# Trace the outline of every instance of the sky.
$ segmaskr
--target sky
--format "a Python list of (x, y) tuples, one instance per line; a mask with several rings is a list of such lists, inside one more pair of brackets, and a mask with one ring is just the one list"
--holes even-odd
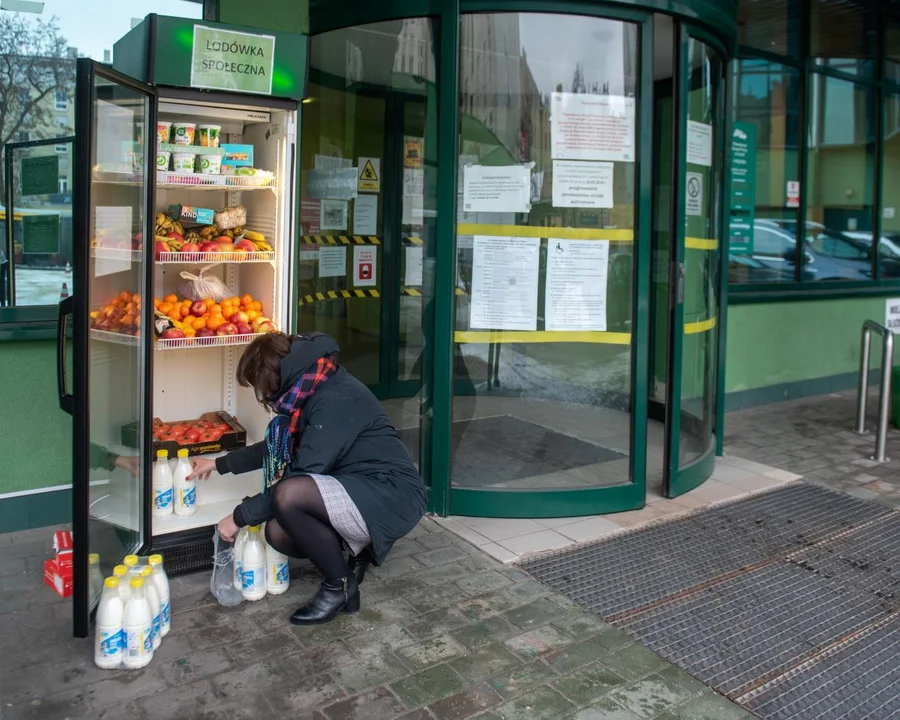
[(113, 44), (131, 29), (131, 18), (141, 18), (152, 12), (163, 15), (171, 15), (181, 17), (200, 17), (202, 9), (202, 4), (181, 0), (44, 0), (45, 4), (41, 19), (48, 20), (54, 15), (58, 17), (61, 32), (71, 47), (76, 47), (81, 55), (102, 61), (104, 50), (112, 50)]

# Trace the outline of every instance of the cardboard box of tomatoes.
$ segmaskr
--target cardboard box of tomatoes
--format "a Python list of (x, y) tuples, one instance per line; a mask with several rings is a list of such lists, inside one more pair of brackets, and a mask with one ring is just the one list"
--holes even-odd
[[(246, 445), (247, 434), (236, 418), (224, 411), (203, 413), (198, 419), (164, 422), (158, 418), (153, 419), (153, 443), (152, 450), (155, 456), (156, 451), (162, 449), (168, 450), (170, 458), (175, 457), (178, 450), (186, 448), (190, 455), (196, 455), (228, 451)], [(122, 444), (128, 447), (138, 448), (137, 423), (132, 423), (122, 427)]]

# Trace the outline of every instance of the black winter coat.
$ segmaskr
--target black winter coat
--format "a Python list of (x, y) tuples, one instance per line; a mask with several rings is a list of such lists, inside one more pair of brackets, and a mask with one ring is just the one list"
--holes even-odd
[[(394, 543), (411, 531), (423, 516), (426, 504), (425, 487), (408, 453), (380, 404), (366, 386), (340, 367), (307, 401), (302, 411), (297, 447), (284, 477), (312, 474), (331, 475), (344, 486), (366, 523), (371, 540), (371, 553), (376, 564), (381, 564)], [(282, 394), (321, 358), (340, 352), (336, 340), (322, 333), (311, 333), (294, 337), (290, 352), (281, 362)], [(261, 469), (266, 443), (262, 442), (232, 452), (216, 460), (217, 472), (238, 474)], [(246, 499), (234, 511), (235, 522), (240, 526), (259, 524), (273, 518), (270, 490)]]

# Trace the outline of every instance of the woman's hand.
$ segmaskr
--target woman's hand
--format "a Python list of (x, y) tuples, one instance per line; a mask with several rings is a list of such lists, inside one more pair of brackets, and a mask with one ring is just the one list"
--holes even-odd
[(218, 524), (218, 531), (220, 536), (226, 541), (230, 543), (233, 542), (239, 530), (237, 525), (234, 520), (232, 515), (227, 515), (220, 520)]
[(194, 472), (189, 476), (188, 480), (208, 480), (211, 474), (216, 468), (215, 460), (207, 458), (195, 458), (190, 461)]
[(116, 456), (114, 462), (114, 466), (124, 470), (132, 475), (132, 476), (137, 477), (139, 473), (139, 458), (135, 456)]

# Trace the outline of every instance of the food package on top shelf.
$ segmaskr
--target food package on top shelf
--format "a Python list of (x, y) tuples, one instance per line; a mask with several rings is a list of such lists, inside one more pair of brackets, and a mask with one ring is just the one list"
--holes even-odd
[(224, 152), (223, 163), (236, 167), (241, 166), (252, 166), (254, 161), (254, 146), (251, 144), (223, 144), (221, 147)]
[(211, 209), (187, 206), (177, 204), (169, 205), (168, 215), (175, 220), (192, 225), (204, 225), (208, 226), (213, 224), (215, 212)]
[(214, 220), (215, 226), (220, 230), (226, 230), (238, 227), (242, 227), (246, 225), (247, 217), (247, 212), (245, 206), (238, 206), (228, 207), (220, 212), (215, 213)]

